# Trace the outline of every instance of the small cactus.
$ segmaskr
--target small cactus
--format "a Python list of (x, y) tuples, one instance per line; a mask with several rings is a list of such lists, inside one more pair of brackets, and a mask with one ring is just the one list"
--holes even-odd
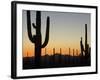
[(76, 49), (76, 54), (78, 57), (78, 49)]
[(53, 48), (53, 55), (55, 55), (55, 48)]
[(80, 44), (81, 50), (81, 54), (83, 57), (84, 48), (82, 40), (82, 36), (81, 38)]
[(73, 57), (75, 52), (73, 48), (73, 50)]
[(70, 47), (69, 49), (69, 56), (70, 54)]
[(60, 47), (60, 54), (62, 54), (62, 51)]

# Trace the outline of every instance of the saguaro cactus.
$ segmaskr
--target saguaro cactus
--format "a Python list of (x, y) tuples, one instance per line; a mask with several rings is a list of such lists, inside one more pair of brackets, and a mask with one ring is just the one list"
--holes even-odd
[(85, 24), (85, 57), (88, 53), (88, 49), (87, 38), (87, 24)]
[(81, 38), (80, 44), (81, 50), (81, 54), (83, 57), (84, 48), (82, 40), (82, 36)]
[[(31, 21), (30, 11), (28, 9), (27, 14), (27, 28), (28, 36), (30, 41), (35, 44), (35, 64), (38, 68), (40, 66), (41, 56), (41, 48), (43, 48), (48, 44), (49, 38), (49, 29), (50, 23), (50, 19), (51, 18), (47, 17), (47, 21), (46, 34), (45, 40), (43, 44), (42, 45), (41, 31), (41, 12), (40, 11), (36, 11), (36, 25), (35, 23), (31, 23)], [(31, 30), (31, 24), (33, 25), (33, 29), (34, 27), (36, 31), (36, 35), (33, 36)]]
[(87, 56), (89, 53), (89, 44), (87, 42), (87, 24), (85, 24), (85, 50), (83, 45), (82, 42), (82, 36), (81, 39), (80, 44), (81, 48), (81, 52), (83, 56), (83, 50), (85, 52), (85, 56)]

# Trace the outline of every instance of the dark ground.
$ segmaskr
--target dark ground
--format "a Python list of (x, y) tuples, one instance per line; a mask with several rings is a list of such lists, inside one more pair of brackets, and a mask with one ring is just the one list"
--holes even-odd
[(34, 61), (34, 57), (24, 57), (23, 60), (23, 69), (31, 69), (44, 68), (48, 68), (63, 67), (71, 67), (86, 66), (90, 66), (91, 65), (90, 62), (91, 64), (90, 57), (90, 56), (86, 58), (85, 56), (73, 56), (61, 55), (57, 54), (55, 55), (51, 55), (53, 56), (46, 55), (41, 57), (41, 62), (39, 67), (36, 67)]

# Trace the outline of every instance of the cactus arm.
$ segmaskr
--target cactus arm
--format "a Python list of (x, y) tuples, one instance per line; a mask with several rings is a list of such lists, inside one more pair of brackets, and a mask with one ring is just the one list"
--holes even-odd
[(48, 44), (49, 38), (49, 29), (50, 23), (50, 19), (51, 18), (47, 17), (47, 23), (46, 34), (44, 43), (41, 45), (41, 48), (43, 48)]
[(31, 29), (31, 20), (30, 15), (30, 11), (28, 9), (27, 14), (27, 28), (29, 40), (33, 43), (34, 43), (34, 37), (32, 36)]
[(33, 28), (36, 28), (36, 25), (33, 23), (32, 22)]

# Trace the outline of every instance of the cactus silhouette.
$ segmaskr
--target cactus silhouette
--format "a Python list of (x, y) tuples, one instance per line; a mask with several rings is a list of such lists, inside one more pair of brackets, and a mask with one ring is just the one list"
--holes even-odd
[(55, 48), (53, 48), (53, 61), (55, 64)]
[(78, 57), (78, 49), (76, 49), (76, 54)]
[[(46, 25), (47, 23), (46, 31), (46, 35), (44, 43), (42, 45), (41, 31), (41, 12), (40, 11), (36, 11), (36, 24), (34, 23), (31, 23), (31, 18), (29, 9), (27, 12), (27, 28), (28, 36), (30, 41), (35, 44), (35, 64), (38, 68), (40, 66), (41, 56), (41, 48), (43, 48), (48, 44), (49, 38), (49, 29), (50, 23), (50, 19), (51, 18), (47, 17), (47, 21)], [(32, 24), (33, 28), (35, 28), (36, 32), (36, 35), (32, 35), (31, 28), (31, 24)]]
[(60, 47), (60, 56), (62, 53), (62, 49)]
[(69, 56), (70, 54), (70, 47), (69, 49)]
[(59, 60), (59, 63), (61, 63), (61, 59), (62, 53), (62, 49), (60, 48)]
[(82, 56), (83, 56), (83, 52), (85, 52), (85, 56), (89, 55), (89, 44), (87, 42), (87, 24), (85, 24), (85, 50), (82, 42), (82, 36), (81, 39), (80, 43), (81, 51)]
[(83, 57), (84, 48), (82, 40), (82, 36), (81, 38), (80, 44), (81, 50), (81, 54)]
[(53, 55), (55, 55), (55, 48), (53, 48)]
[(73, 57), (75, 53), (75, 52), (73, 48)]
[(88, 53), (89, 46), (87, 42), (87, 24), (85, 24), (85, 56), (89, 54)]

